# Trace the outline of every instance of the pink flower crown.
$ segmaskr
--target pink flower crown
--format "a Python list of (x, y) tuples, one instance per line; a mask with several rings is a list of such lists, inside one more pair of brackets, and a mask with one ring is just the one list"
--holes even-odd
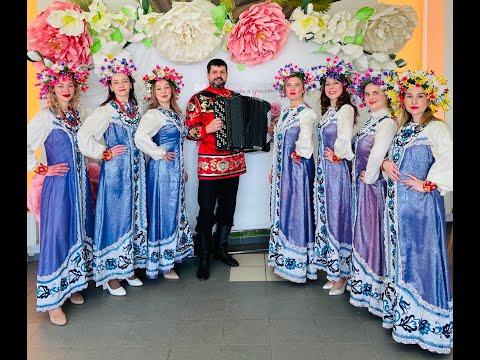
[(281, 68), (280, 68), (275, 78), (276, 81), (273, 86), (281, 98), (285, 98), (285, 84), (289, 78), (294, 77), (298, 77), (303, 81), (305, 90), (309, 93), (310, 83), (312, 82), (313, 78), (310, 72), (306, 71), (302, 68), (297, 65), (292, 65), (294, 64), (290, 63)]
[(315, 89), (321, 89), (324, 85), (327, 78), (333, 78), (343, 83), (349, 93), (354, 93), (355, 77), (352, 64), (347, 62), (343, 59), (339, 60), (339, 56), (335, 56), (333, 59), (329, 58), (326, 59), (327, 62), (326, 65), (321, 65), (313, 66), (311, 69), (314, 79), (311, 86)]
[(43, 68), (36, 76), (38, 81), (40, 82), (34, 85), (40, 87), (39, 99), (47, 99), (48, 88), (55, 85), (61, 81), (68, 80), (73, 80), (80, 86), (80, 90), (84, 92), (89, 88), (86, 84), (90, 74), (87, 68), (80, 69), (74, 64), (69, 67), (66, 63), (62, 62), (63, 63), (55, 63), (50, 67)]
[(396, 72), (392, 70), (390, 71), (375, 72), (370, 68), (363, 74), (356, 73), (354, 84), (355, 86), (352, 94), (355, 99), (355, 104), (356, 102), (361, 109), (366, 106), (364, 95), (365, 88), (368, 84), (372, 83), (379, 86), (383, 91), (394, 109), (397, 107), (398, 80), (398, 76)]
[(398, 101), (403, 103), (406, 91), (411, 88), (421, 86), (425, 89), (425, 94), (430, 101), (429, 107), (434, 114), (440, 107), (445, 111), (449, 111), (450, 107), (449, 90), (446, 86), (447, 82), (443, 75), (436, 75), (433, 70), (428, 71), (418, 70), (416, 71), (407, 71), (399, 75), (398, 83)]
[(122, 73), (132, 77), (135, 75), (137, 70), (134, 64), (132, 59), (122, 58), (118, 59), (114, 57), (111, 61), (106, 58), (104, 59), (104, 63), (99, 67), (98, 74), (100, 78), (100, 82), (105, 86), (109, 86), (108, 81), (110, 81), (114, 73)]
[(145, 90), (146, 96), (143, 97), (143, 100), (147, 102), (152, 100), (151, 96), (152, 94), (152, 88), (155, 82), (162, 79), (169, 81), (174, 85), (177, 98), (181, 91), (181, 88), (183, 88), (184, 84), (182, 80), (184, 75), (179, 74), (174, 68), (170, 68), (166, 66), (162, 68), (161, 66), (157, 65), (150, 73), (145, 75), (142, 79), (145, 84)]

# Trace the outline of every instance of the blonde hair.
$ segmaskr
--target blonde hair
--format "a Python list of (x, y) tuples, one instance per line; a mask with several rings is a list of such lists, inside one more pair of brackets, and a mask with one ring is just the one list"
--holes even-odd
[[(51, 108), (52, 109), (54, 114), (59, 114), (61, 110), (59, 101), (54, 91), (54, 86), (49, 86), (46, 101), (46, 106)], [(72, 98), (69, 102), (69, 107), (76, 109), (80, 102), (80, 86), (72, 79), (74, 86), (75, 84), (75, 89), (74, 94)]]
[[(159, 79), (162, 80), (166, 80), (168, 83), (171, 90), (170, 106), (173, 111), (179, 115), (181, 114), (181, 110), (177, 103), (176, 96), (177, 96), (176, 89), (173, 83), (169, 80), (163, 79)], [(159, 108), (160, 104), (156, 96), (156, 89), (155, 85), (158, 80), (153, 83), (151, 97), (151, 101), (147, 108), (148, 109), (154, 109)]]
[[(444, 122), (443, 120), (436, 117), (434, 115), (430, 107), (427, 107), (423, 114), (422, 114), (420, 118), (419, 125), (427, 125), (429, 122), (434, 121), (439, 121)], [(413, 119), (412, 115), (407, 111), (403, 103), (402, 103), (397, 119), (398, 127), (401, 128), (404, 124)]]

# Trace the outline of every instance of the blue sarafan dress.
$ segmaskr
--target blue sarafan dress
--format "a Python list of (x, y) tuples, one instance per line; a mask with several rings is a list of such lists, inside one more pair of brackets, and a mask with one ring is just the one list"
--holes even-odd
[[(354, 108), (346, 103), (338, 111), (333, 107), (328, 108), (317, 125), (318, 149), (316, 170), (314, 184), (314, 205), (316, 226), (315, 233), (315, 256), (314, 263), (317, 268), (325, 271), (328, 280), (337, 281), (342, 277), (348, 277), (350, 273), (350, 267), (352, 236), (351, 211), (352, 204), (351, 189), (351, 161), (353, 157), (352, 145), (354, 118)], [(331, 149), (342, 159), (340, 163), (333, 163), (323, 158), (325, 146)]]
[[(384, 109), (372, 113), (363, 126), (354, 137), (353, 144), (354, 153), (352, 177), (352, 214), (353, 228), (351, 273), (349, 278), (350, 294), (350, 301), (354, 306), (365, 307), (376, 316), (383, 316), (383, 283), (385, 272), (385, 259), (384, 236), (383, 228), (386, 191), (386, 182), (380, 172), (380, 167), (389, 149), (397, 129), (395, 121), (388, 116), (389, 110)], [(361, 171), (365, 171), (364, 179), (360, 180)]]
[(93, 259), (92, 248), (93, 226), (91, 187), (87, 172), (87, 161), (78, 148), (77, 133), (80, 123), (80, 116), (78, 112), (66, 112), (66, 118), (55, 114), (47, 108), (40, 111), (29, 123), (27, 129), (27, 170), (34, 170), (38, 164), (35, 154), (35, 149), (44, 146), (47, 166), (66, 162), (70, 170), (62, 176), (45, 176), (42, 188), (40, 218), (40, 250), (37, 279), (36, 295), (37, 301), (36, 308), (40, 313), (58, 308), (74, 293), (86, 288), (92, 277), (92, 263)]
[(86, 119), (78, 134), (80, 148), (85, 155), (97, 159), (101, 159), (103, 151), (119, 144), (126, 145), (126, 152), (109, 160), (102, 161), (99, 178), (95, 212), (94, 256), (94, 279), (98, 287), (111, 279), (123, 279), (134, 275), (134, 268), (146, 268), (147, 245), (146, 188), (145, 177), (145, 163), (144, 154), (134, 145), (134, 136), (140, 120), (140, 116), (137, 105), (131, 102), (127, 105), (126, 112), (113, 100), (105, 105), (98, 108)]
[[(159, 107), (158, 109), (150, 109), (143, 115), (135, 137), (136, 146), (151, 157), (147, 165), (147, 203), (148, 225), (148, 253), (146, 274), (148, 278), (157, 278), (159, 273), (164, 273), (169, 271), (173, 268), (175, 263), (193, 255), (193, 239), (187, 219), (185, 195), (185, 174), (183, 150), (183, 145), (187, 132), (187, 128), (179, 116), (172, 110)], [(174, 152), (174, 159), (169, 162), (162, 158), (167, 152)]]
[[(317, 271), (311, 264), (313, 255), (314, 233), (313, 204), (313, 179), (314, 175), (313, 140), (315, 121), (317, 116), (313, 110), (302, 103), (297, 107), (290, 107), (283, 110), (275, 127), (272, 170), (271, 207), (271, 233), (269, 243), (269, 251), (268, 266), (273, 267), (274, 273), (293, 282), (303, 283), (308, 279), (317, 279)], [(293, 162), (290, 155), (295, 151), (301, 158), (300, 164)]]
[(431, 192), (421, 192), (409, 189), (407, 185), (388, 179), (385, 215), (385, 240), (387, 263), (387, 273), (385, 281), (383, 327), (392, 329), (392, 337), (398, 342), (418, 345), (430, 351), (440, 353), (448, 353), (453, 345), (453, 302), (450, 284), (449, 267), (447, 251), (445, 209), (443, 196), (449, 191), (453, 191), (453, 150), (451, 134), (446, 124), (440, 121), (431, 121), (425, 126), (409, 121), (398, 132), (389, 151), (389, 159), (397, 165), (402, 175), (400, 179), (407, 179), (406, 174), (410, 174), (421, 180), (431, 181), (439, 186)]

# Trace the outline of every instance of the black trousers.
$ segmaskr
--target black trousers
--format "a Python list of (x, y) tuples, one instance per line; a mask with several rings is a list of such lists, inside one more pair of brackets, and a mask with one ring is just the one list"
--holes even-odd
[[(195, 229), (197, 233), (204, 232), (211, 232), (214, 224), (233, 226), (233, 220), (235, 211), (237, 194), (239, 182), (239, 176), (230, 178), (214, 180), (199, 180), (198, 194), (199, 212), (197, 219), (197, 224)], [(216, 206), (218, 200), (218, 206)]]

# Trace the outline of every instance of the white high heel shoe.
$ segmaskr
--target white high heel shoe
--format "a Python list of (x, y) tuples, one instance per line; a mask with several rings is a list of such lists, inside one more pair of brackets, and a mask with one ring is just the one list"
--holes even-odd
[(346, 288), (346, 280), (343, 285), (340, 289), (336, 289), (332, 287), (329, 291), (329, 295), (334, 295), (332, 296), (339, 295), (343, 294)]
[(164, 278), (167, 279), (175, 280), (179, 279), (179, 277), (177, 273), (176, 273), (174, 269), (172, 269), (168, 272), (163, 273)]
[(127, 278), (125, 279), (129, 285), (135, 287), (142, 286), (143, 284), (143, 283), (137, 276), (135, 279), (131, 279)]
[(108, 289), (109, 293), (114, 296), (124, 296), (126, 295), (126, 291), (121, 285), (119, 288), (115, 289), (113, 289), (109, 286), (108, 281), (103, 284), (103, 290)]
[(332, 281), (327, 281), (323, 286), (322, 288), (326, 290), (329, 290), (333, 288), (334, 282)]

